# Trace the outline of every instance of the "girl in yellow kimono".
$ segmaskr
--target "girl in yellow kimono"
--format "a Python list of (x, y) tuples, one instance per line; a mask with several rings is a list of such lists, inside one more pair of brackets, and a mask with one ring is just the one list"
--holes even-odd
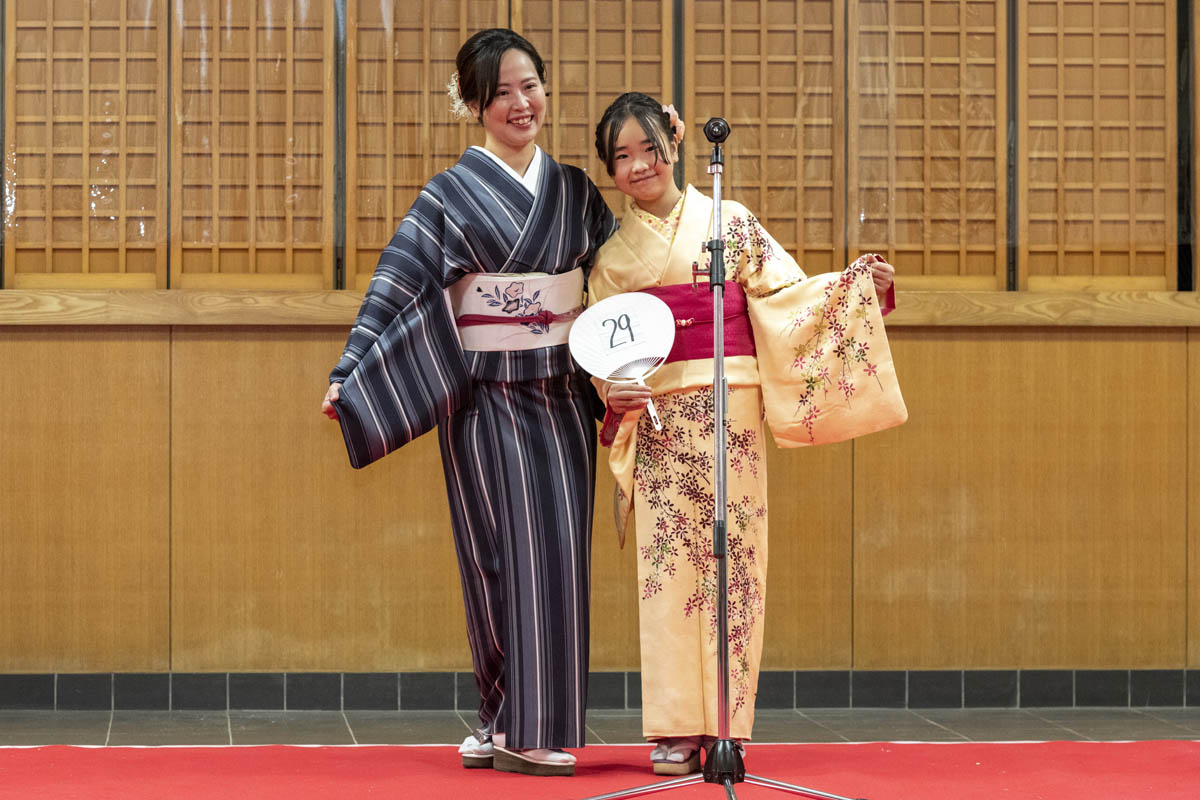
[[(621, 292), (649, 291), (667, 302), (676, 317), (676, 341), (668, 361), (643, 386), (595, 381), (609, 411), (601, 434), (616, 481), (616, 517), (621, 544), (631, 523), (637, 544), (644, 736), (655, 743), (651, 758), (656, 774), (687, 774), (700, 766), (699, 749), (718, 734), (717, 703), (716, 562), (712, 555), (713, 485), (712, 297), (706, 279), (695, 285), (692, 267), (710, 236), (712, 201), (689, 185), (681, 192), (672, 178), (679, 136), (661, 105), (642, 93), (626, 93), (609, 106), (596, 130), (596, 147), (617, 187), (629, 197), (619, 231), (599, 251), (589, 282), (590, 303)], [(878, 296), (891, 303), (894, 269), (879, 256), (864, 256), (843, 272), (809, 278), (741, 204), (723, 201), (722, 222), (727, 274), (725, 310), (726, 375), (730, 390), (727, 416), (728, 574), (730, 737), (750, 739), (762, 643), (767, 559), (767, 491), (764, 452), (764, 414), (778, 445), (788, 447), (836, 441), (899, 424), (906, 416), (885, 338)], [(652, 395), (663, 426), (658, 431), (642, 410)]]

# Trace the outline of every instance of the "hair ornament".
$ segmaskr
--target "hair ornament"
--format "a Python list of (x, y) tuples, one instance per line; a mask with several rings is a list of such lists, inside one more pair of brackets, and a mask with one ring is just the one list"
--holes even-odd
[(468, 119), (473, 116), (470, 110), (464, 102), (461, 95), (459, 84), (459, 74), (456, 70), (452, 75), (446, 86), (448, 96), (451, 102), (450, 110), (452, 115), (458, 119)]
[(663, 105), (663, 111), (668, 115), (669, 121), (669, 133), (672, 134), (674, 143), (677, 147), (684, 139), (685, 125), (678, 113), (673, 104)]

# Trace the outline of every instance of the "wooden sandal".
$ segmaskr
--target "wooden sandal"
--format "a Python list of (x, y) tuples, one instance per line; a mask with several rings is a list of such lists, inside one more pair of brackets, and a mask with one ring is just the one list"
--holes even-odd
[(575, 757), (565, 751), (541, 748), (520, 750), (508, 748), (495, 744), (493, 766), (495, 770), (537, 776), (573, 776), (575, 768)]
[(700, 755), (700, 743), (698, 737), (669, 737), (658, 741), (650, 756), (654, 773), (660, 775), (686, 775), (699, 771), (701, 762)]
[(478, 733), (467, 736), (458, 751), (462, 759), (462, 767), (469, 769), (483, 769), (492, 768), (493, 764), (494, 750), (492, 741), (490, 737), (481, 738)]

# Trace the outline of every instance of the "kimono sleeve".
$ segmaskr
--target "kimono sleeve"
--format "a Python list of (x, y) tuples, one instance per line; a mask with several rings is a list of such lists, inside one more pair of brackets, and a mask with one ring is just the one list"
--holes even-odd
[(747, 294), (766, 418), (778, 446), (793, 447), (838, 442), (899, 425), (907, 419), (907, 411), (900, 391), (869, 266), (859, 260), (843, 271), (806, 278), (789, 254), (772, 239), (751, 216), (746, 222), (744, 259), (738, 273)]
[(442, 282), (442, 206), (427, 186), (382, 254), (342, 357), (329, 379), (343, 384), (334, 403), (352, 467), (362, 468), (428, 431), (468, 401), (471, 383), (468, 368), (445, 297)]
[(588, 192), (586, 215), (586, 222), (590, 243), (592, 257), (587, 266), (587, 271), (590, 272), (598, 251), (619, 227), (618, 222), (597, 188), (590, 179), (586, 179)]

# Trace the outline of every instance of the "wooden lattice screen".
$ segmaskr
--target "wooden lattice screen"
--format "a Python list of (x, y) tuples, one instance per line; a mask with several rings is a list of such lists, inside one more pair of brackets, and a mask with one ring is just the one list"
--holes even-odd
[[(1005, 6), (997, 0), (699, 0), (683, 4), (683, 28), (673, 28), (674, 4), (657, 0), (346, 0), (346, 286), (361, 289), (388, 238), (426, 180), (484, 137), (475, 123), (452, 120), (443, 94), (458, 46), (475, 29), (512, 23), (547, 57), (551, 98), (543, 145), (555, 158), (587, 168), (618, 214), (623, 203), (592, 151), (592, 128), (609, 99), (631, 87), (670, 99), (679, 68), (688, 134), (684, 178), (708, 190), (703, 121), (719, 113), (732, 123), (724, 194), (749, 206), (809, 271), (840, 268), (855, 252), (881, 250), (898, 266), (902, 287), (1003, 288), (1006, 268), (1006, 78), (1010, 37), (1017, 43), (1017, 264), (1020, 289), (1173, 289), (1176, 285), (1177, 204), (1175, 6), (1163, 0), (1031, 0), (1020, 5), (1017, 32), (1006, 31)], [(302, 0), (12, 0), (5, 4), (5, 274), (8, 288), (76, 286), (318, 288), (333, 286), (336, 22), (333, 3)], [(682, 42), (683, 64), (676, 65), (674, 39)]]
[(5, 73), (6, 209), (5, 263), (8, 288), (130, 287), (152, 288), (166, 284), (166, 99), (166, 73), (161, 68), (167, 47), (166, 4), (152, 0), (93, 0), (87, 3), (7, 2), (6, 7), (7, 52)]
[(1023, 190), (1020, 233), (1022, 288), (1119, 289), (1166, 290), (1176, 287), (1176, 116), (1174, 4), (1164, 2), (1031, 0), (1023, 9), (1022, 36), (1028, 57), (1020, 59), (1020, 147), (1018, 184)]
[(331, 4), (293, 0), (228, 3), (217, 0), (176, 0), (173, 6), (173, 79), (172, 286), (186, 287), (332, 288), (333, 210), (335, 18)]
[(699, 0), (684, 6), (684, 104), (690, 131), (685, 178), (706, 193), (711, 192), (711, 179), (707, 172), (712, 151), (701, 130), (708, 118), (723, 115), (731, 126), (722, 195), (745, 205), (761, 219), (768, 231), (812, 273), (838, 269), (844, 264), (841, 139), (842, 53), (843, 31), (841, 5), (830, 0)]
[(507, 24), (507, 3), (434, 0), (349, 0), (347, 16), (347, 288), (365, 288), (382, 250), (425, 183), (433, 174), (454, 164), (468, 145), (484, 143), (476, 123), (453, 119), (445, 87), (455, 70), (455, 55), (466, 38), (478, 29)]
[(900, 286), (939, 288), (1004, 288), (1006, 274), (1005, 35), (1003, 2), (864, 0), (850, 4), (849, 78), (848, 229), (851, 253), (881, 252), (896, 266)]
[(539, 141), (556, 160), (586, 169), (617, 217), (621, 215), (625, 200), (607, 174), (596, 153), (594, 143), (595, 126), (608, 104), (623, 92), (637, 90), (671, 103), (672, 89), (672, 4), (658, 0), (515, 0), (514, 5), (514, 26), (535, 45), (547, 63), (550, 97), (545, 130)]

